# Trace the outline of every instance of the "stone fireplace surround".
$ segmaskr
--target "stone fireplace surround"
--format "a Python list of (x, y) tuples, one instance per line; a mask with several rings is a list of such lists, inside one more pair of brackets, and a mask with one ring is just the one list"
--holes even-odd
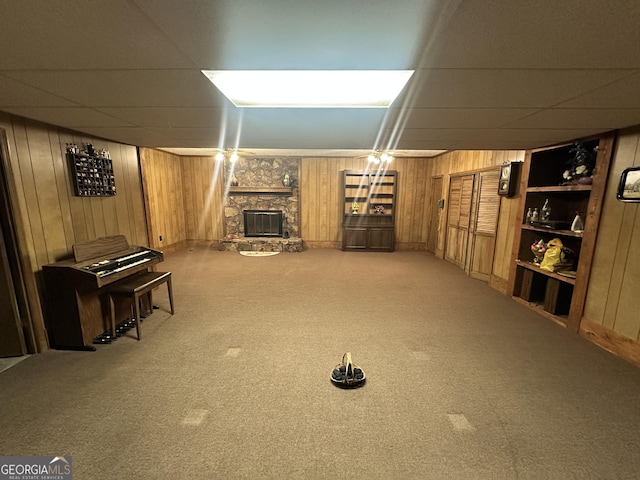
[[(297, 180), (299, 176), (300, 158), (241, 158), (234, 163), (225, 158), (224, 165), (225, 183), (227, 191), (224, 204), (224, 219), (225, 237), (220, 242), (219, 250), (302, 252), (302, 240), (299, 236), (299, 204)], [(289, 237), (244, 237), (244, 210), (281, 210), (283, 214), (283, 231)], [(285, 188), (283, 182), (286, 174), (293, 182), (293, 188)], [(237, 180), (237, 186), (232, 186), (232, 180)]]

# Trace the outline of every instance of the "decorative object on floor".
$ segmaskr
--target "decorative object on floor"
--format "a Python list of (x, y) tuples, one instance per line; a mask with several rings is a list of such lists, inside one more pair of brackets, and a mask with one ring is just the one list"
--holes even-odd
[(355, 202), (353, 202), (351, 206), (352, 215), (353, 214), (358, 214), (359, 209), (360, 207), (359, 203)]
[(281, 252), (271, 252), (251, 251), (239, 251), (240, 255), (252, 257), (260, 257), (271, 256), (279, 254)]
[(384, 206), (385, 205), (375, 205), (374, 208), (374, 213), (377, 214), (384, 214), (385, 209)]
[(617, 193), (617, 199), (626, 202), (640, 202), (640, 167), (631, 167), (626, 169), (622, 172)]
[(342, 388), (356, 388), (364, 385), (366, 378), (364, 371), (352, 362), (350, 351), (343, 354), (342, 363), (337, 365), (331, 372), (330, 377), (331, 382), (335, 385)]
[(597, 154), (595, 149), (589, 149), (580, 142), (576, 142), (569, 152), (573, 156), (567, 163), (567, 168), (563, 174), (564, 184), (591, 184), (592, 180), (591, 176), (595, 167)]

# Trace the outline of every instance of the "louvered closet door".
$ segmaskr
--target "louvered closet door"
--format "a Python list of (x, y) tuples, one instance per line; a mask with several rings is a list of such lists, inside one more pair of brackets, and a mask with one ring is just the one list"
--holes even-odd
[(499, 170), (477, 173), (477, 194), (474, 200), (474, 219), (470, 233), (470, 252), (467, 270), (470, 276), (484, 280), (489, 280), (492, 270), (497, 225), (500, 203), (500, 198), (497, 193), (498, 189)]
[(447, 229), (445, 253), (445, 259), (453, 263), (462, 268), (465, 268), (468, 247), (469, 231), (474, 179), (474, 174), (450, 178), (447, 223)]

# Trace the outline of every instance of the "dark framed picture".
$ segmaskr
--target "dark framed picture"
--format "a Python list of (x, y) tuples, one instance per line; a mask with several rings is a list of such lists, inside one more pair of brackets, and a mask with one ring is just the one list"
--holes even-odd
[(626, 169), (622, 172), (617, 193), (617, 199), (626, 202), (640, 202), (640, 166), (636, 167), (631, 167)]
[(515, 196), (518, 179), (518, 175), (521, 164), (520, 162), (509, 162), (501, 165), (498, 183), (498, 195), (503, 195), (509, 197)]

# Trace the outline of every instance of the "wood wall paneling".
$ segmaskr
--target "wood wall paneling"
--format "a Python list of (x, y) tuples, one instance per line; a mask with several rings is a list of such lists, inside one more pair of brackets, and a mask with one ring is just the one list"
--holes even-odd
[(592, 263), (591, 275), (585, 302), (584, 319), (603, 328), (636, 342), (640, 341), (640, 316), (637, 312), (637, 302), (635, 298), (640, 287), (640, 259), (638, 245), (640, 245), (640, 232), (639, 203), (624, 203), (616, 200), (615, 195), (620, 176), (624, 169), (633, 166), (640, 166), (640, 128), (636, 127), (621, 132), (618, 136), (602, 207), (602, 217)]
[[(104, 235), (123, 234), (133, 244), (147, 246), (146, 227), (136, 147), (116, 144), (8, 114), (0, 113), (0, 127), (7, 133), (8, 163), (11, 168), (12, 202), (16, 224), (19, 225), (18, 238), (20, 253), (23, 257), (21, 262), (25, 267), (25, 283), (28, 290), (33, 329), (39, 351), (47, 349), (47, 341), (40, 301), (43, 285), (38, 284), (39, 272), (42, 266), (72, 255), (72, 245)], [(110, 148), (116, 178), (117, 196), (107, 198), (83, 198), (74, 196), (66, 156), (66, 143), (91, 143), (100, 148)]]

